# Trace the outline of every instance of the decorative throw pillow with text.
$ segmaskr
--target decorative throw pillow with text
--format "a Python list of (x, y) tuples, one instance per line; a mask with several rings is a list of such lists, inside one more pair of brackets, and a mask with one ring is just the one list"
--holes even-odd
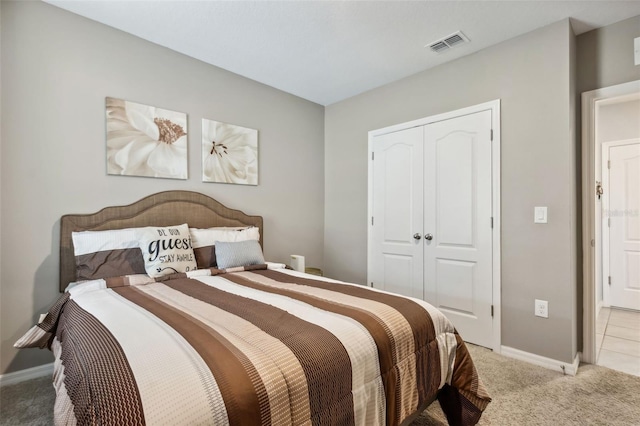
[(144, 258), (145, 268), (148, 275), (154, 278), (174, 273), (187, 272), (198, 268), (197, 266), (193, 250), (188, 224), (181, 225), (166, 227), (151, 227), (139, 228), (137, 232), (140, 248)]

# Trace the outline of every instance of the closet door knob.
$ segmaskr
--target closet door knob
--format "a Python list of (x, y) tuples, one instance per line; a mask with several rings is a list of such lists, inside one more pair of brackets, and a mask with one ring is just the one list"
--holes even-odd
[(433, 235), (429, 233), (428, 232), (425, 236), (425, 239), (429, 241), (431, 241), (433, 239)]
[(416, 240), (420, 240), (421, 238), (421, 237), (420, 233), (415, 233), (413, 236), (414, 239)]

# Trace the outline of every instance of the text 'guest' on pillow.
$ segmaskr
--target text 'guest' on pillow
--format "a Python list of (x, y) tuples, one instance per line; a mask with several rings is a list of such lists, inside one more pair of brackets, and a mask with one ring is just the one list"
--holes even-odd
[(137, 235), (140, 249), (142, 253), (147, 274), (152, 277), (158, 277), (174, 273), (188, 272), (197, 268), (190, 232), (187, 224), (165, 227), (152, 227), (138, 228)]

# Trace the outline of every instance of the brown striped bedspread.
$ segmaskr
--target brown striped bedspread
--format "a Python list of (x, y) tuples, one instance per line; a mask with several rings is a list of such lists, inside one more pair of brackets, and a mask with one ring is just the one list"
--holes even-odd
[(151, 280), (146, 274), (83, 282), (69, 289), (52, 308), (43, 322), (33, 327), (15, 346), (22, 347), (50, 347), (56, 355), (54, 383), (57, 393), (55, 414), (56, 424), (171, 425), (359, 425), (398, 425), (437, 397), (451, 424), (476, 424), (490, 400), (464, 344), (449, 321), (428, 303), (360, 286), (260, 265), (249, 270), (200, 270)]

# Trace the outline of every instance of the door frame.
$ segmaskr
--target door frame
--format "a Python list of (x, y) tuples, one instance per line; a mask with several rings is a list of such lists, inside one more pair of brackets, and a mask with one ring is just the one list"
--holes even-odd
[[(500, 184), (501, 156), (500, 152), (501, 142), (500, 113), (501, 102), (499, 98), (491, 101), (468, 107), (374, 130), (368, 132), (368, 199), (367, 222), (367, 239), (371, 242), (372, 234), (371, 218), (373, 214), (373, 175), (372, 158), (374, 137), (420, 126), (424, 126), (432, 123), (488, 110), (492, 110), (492, 125), (493, 133), (491, 159), (492, 165), (492, 211), (493, 217), (492, 240), (492, 288), (493, 318), (492, 323), (493, 327), (492, 350), (497, 353), (501, 353), (501, 217)], [(371, 244), (368, 243), (367, 256), (368, 265), (372, 262), (373, 255)], [(371, 285), (371, 277), (367, 276), (367, 282)], [(367, 266), (367, 275), (370, 270)]]
[[(603, 294), (602, 307), (611, 307), (611, 299), (610, 286), (605, 284), (605, 278), (610, 275), (609, 253), (610, 247), (610, 236), (609, 227), (604, 225), (605, 216), (602, 215), (601, 225), (602, 233), (601, 245), (602, 261), (602, 279)], [(602, 186), (604, 190), (601, 200), (602, 210), (611, 211), (608, 205), (609, 199), (609, 185), (610, 185), (608, 173), (605, 173), (605, 149), (608, 151), (610, 147), (630, 145), (640, 144), (640, 137), (637, 138), (605, 142), (601, 143), (601, 154)], [(608, 159), (608, 153), (606, 158)]]
[(601, 106), (615, 102), (627, 100), (640, 92), (640, 80), (639, 80), (582, 93), (582, 139), (581, 143), (582, 159), (582, 254), (583, 266), (583, 337), (582, 362), (596, 364), (596, 350), (595, 327), (598, 304), (596, 300), (596, 291), (597, 277), (602, 275), (602, 258), (596, 258), (597, 244), (602, 244), (601, 230), (596, 226), (599, 206), (596, 200), (595, 188), (596, 172), (601, 166), (599, 159), (596, 155), (596, 138), (598, 110)]

